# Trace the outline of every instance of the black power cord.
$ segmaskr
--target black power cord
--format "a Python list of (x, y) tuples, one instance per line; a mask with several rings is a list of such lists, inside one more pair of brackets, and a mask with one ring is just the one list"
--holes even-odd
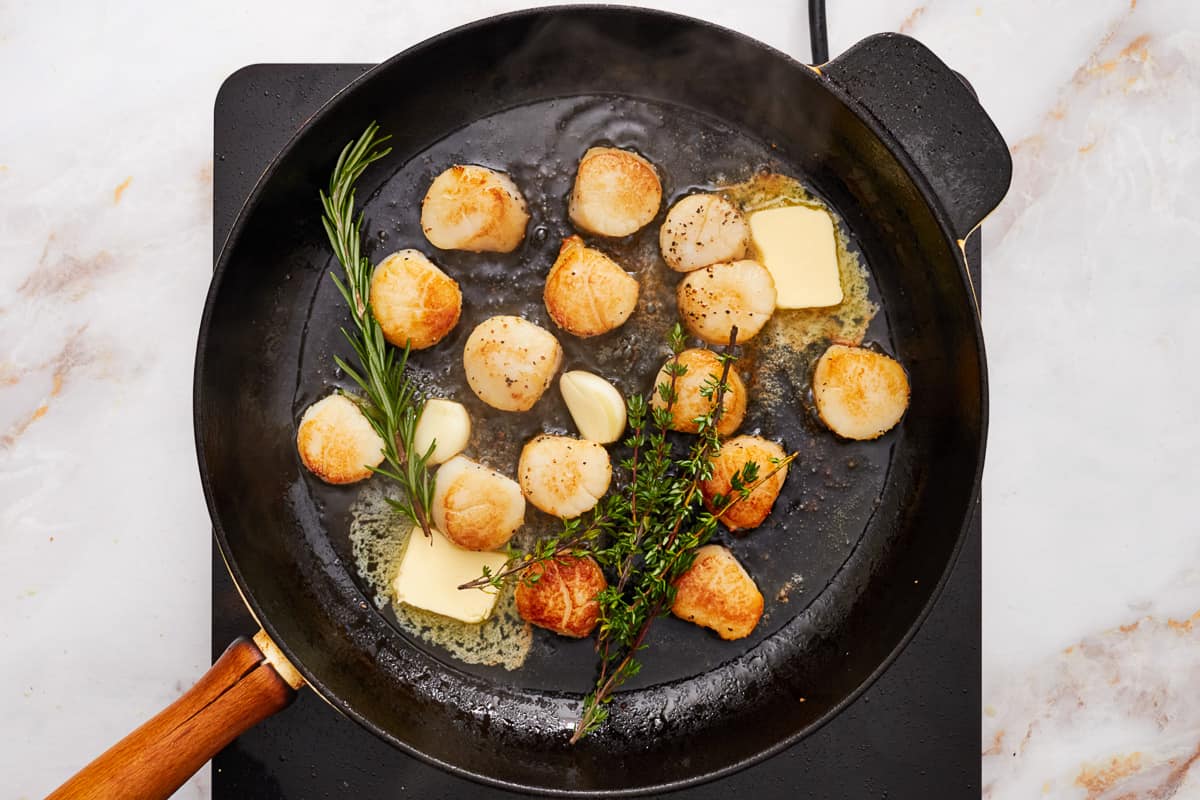
[(827, 25), (825, 6), (825, 0), (808, 0), (808, 7), (812, 62), (815, 66), (829, 61)]

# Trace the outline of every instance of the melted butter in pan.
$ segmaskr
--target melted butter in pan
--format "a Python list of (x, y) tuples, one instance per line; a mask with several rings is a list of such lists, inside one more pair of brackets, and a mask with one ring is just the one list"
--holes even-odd
[(757, 338), (746, 345), (744, 360), (751, 368), (748, 382), (751, 404), (757, 403), (768, 412), (786, 410), (797, 386), (808, 389), (814, 364), (831, 342), (860, 345), (880, 307), (870, 299), (867, 269), (857, 251), (852, 248), (845, 225), (828, 205), (813, 195), (796, 178), (774, 173), (761, 173), (743, 182), (721, 187), (720, 192), (747, 214), (765, 209), (802, 205), (827, 211), (834, 221), (838, 270), (844, 297), (839, 305), (823, 308), (777, 310)]
[(390, 606), (401, 629), (407, 633), (443, 648), (453, 657), (466, 663), (517, 669), (524, 664), (532, 642), (532, 628), (517, 614), (512, 587), (499, 596), (493, 615), (483, 624), (470, 624), (395, 602), (392, 586), (411, 531), (411, 524), (389, 505), (380, 484), (373, 483), (364, 488), (353, 507), (350, 535), (355, 563), (359, 573), (373, 590), (374, 600), (378, 607)]

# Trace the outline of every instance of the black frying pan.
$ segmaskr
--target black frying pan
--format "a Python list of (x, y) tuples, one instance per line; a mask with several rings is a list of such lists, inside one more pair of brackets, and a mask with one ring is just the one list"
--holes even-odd
[[(269, 168), (243, 209), (217, 266), (202, 322), (195, 375), (195, 426), (201, 474), (221, 551), (262, 632), (235, 644), (192, 692), (88, 767), (56, 796), (162, 797), (240, 731), (286, 704), (302, 682), (380, 737), (456, 773), (511, 788), (562, 793), (625, 793), (682, 786), (742, 768), (799, 740), (852, 701), (892, 660), (919, 626), (953, 560), (980, 483), (987, 417), (984, 352), (974, 293), (965, 269), (962, 241), (1006, 193), (1012, 168), (1004, 142), (967, 87), (921, 44), (900, 35), (875, 36), (816, 69), (738, 34), (686, 17), (635, 9), (574, 7), (521, 12), (469, 25), (416, 46), (364, 75), (311, 119)], [(373, 119), (394, 136), (392, 156), (366, 173), (359, 191), (376, 257), (406, 245), (432, 251), (416, 229), (417, 204), (430, 178), (453, 160), (483, 163), (509, 170), (529, 199), (534, 218), (525, 245), (512, 257), (437, 252), (433, 257), (466, 288), (465, 317), (452, 337), (416, 361), (442, 387), (455, 387), (462, 341), (478, 318), (519, 312), (546, 325), (540, 284), (566, 227), (564, 198), (580, 153), (598, 140), (636, 147), (660, 165), (668, 201), (692, 188), (766, 168), (798, 176), (837, 211), (871, 272), (871, 292), (881, 307), (866, 337), (899, 357), (910, 373), (914, 401), (902, 425), (874, 444), (838, 442), (814, 421), (805, 392), (814, 350), (771, 368), (785, 399), (746, 421), (800, 451), (800, 462), (765, 528), (730, 543), (768, 597), (768, 613), (752, 638), (727, 644), (673, 618), (658, 622), (642, 674), (621, 693), (603, 730), (572, 747), (566, 742), (595, 663), (589, 644), (539, 636), (524, 669), (464, 665), (401, 631), (354, 571), (347, 529), (358, 489), (326, 487), (305, 474), (295, 454), (295, 424), (306, 405), (346, 380), (331, 368), (346, 314), (327, 274), (336, 267), (323, 237), (316, 198), (342, 146)], [(642, 390), (663, 355), (648, 323), (605, 336), (596, 350), (567, 349), (567, 366), (595, 366), (628, 390)], [(544, 426), (565, 426), (565, 411), (549, 395), (529, 414), (486, 417), (490, 458), (504, 460), (503, 439), (518, 443)], [(609, 249), (645, 280), (654, 271), (654, 225)], [(488, 413), (464, 393), (477, 424)]]

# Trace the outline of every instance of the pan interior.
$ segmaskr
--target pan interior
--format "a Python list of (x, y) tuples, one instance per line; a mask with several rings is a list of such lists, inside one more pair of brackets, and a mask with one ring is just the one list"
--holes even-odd
[[(412, 372), (427, 393), (464, 402), (475, 424), (467, 454), (513, 477), (522, 444), (542, 432), (574, 434), (574, 427), (555, 385), (529, 413), (501, 413), (480, 402), (466, 384), (461, 359), (465, 339), (476, 324), (495, 314), (518, 314), (556, 333), (564, 349), (563, 370), (586, 369), (610, 378), (624, 394), (648, 391), (667, 353), (664, 336), (675, 319), (675, 285), (682, 276), (666, 267), (658, 253), (658, 229), (667, 206), (688, 192), (743, 181), (762, 171), (798, 174), (766, 144), (709, 116), (683, 108), (621, 96), (576, 96), (525, 105), (477, 120), (400, 163), (365, 204), (368, 253), (376, 263), (395, 249), (420, 248), (460, 284), (464, 295), (462, 318), (453, 333), (435, 347), (411, 355)], [(657, 622), (640, 674), (628, 689), (692, 678), (745, 654), (803, 609), (821, 592), (857, 544), (878, 501), (888, 470), (892, 441), (840, 442), (817, 422), (807, 405), (810, 364), (828, 342), (826, 338), (803, 350), (772, 344), (773, 329), (748, 343), (740, 365), (752, 397), (742, 432), (763, 435), (800, 454), (770, 519), (747, 536), (720, 536), (751, 573), (767, 601), (765, 618), (751, 637), (733, 643), (670, 617)], [(584, 340), (556, 329), (542, 301), (543, 282), (564, 237), (575, 233), (565, 213), (575, 167), (585, 149), (598, 144), (632, 148), (655, 163), (663, 179), (665, 201), (658, 217), (635, 235), (621, 239), (587, 238), (638, 277), (642, 290), (634, 317), (612, 333)], [(478, 163), (510, 173), (526, 195), (532, 217), (525, 242), (513, 254), (438, 251), (426, 242), (419, 225), (420, 201), (433, 177), (448, 165)], [(518, 688), (587, 692), (597, 665), (592, 640), (570, 640), (536, 629), (528, 659), (522, 669), (462, 663), (415, 635), (407, 638), (451, 667)], [(313, 288), (296, 377), (293, 419), (334, 386), (356, 389), (334, 366), (332, 354), (348, 355), (339, 328), (347, 322), (344, 301), (323, 271), (339, 268), (333, 260), (304, 278)], [(350, 504), (360, 497), (360, 487), (331, 487), (309, 476), (304, 485), (340, 558), (351, 565)], [(553, 532), (556, 521), (529, 505), (525, 538)], [(891, 351), (885, 313), (872, 320), (868, 340)], [(784, 327), (805, 325), (782, 312), (771, 324)], [(364, 594), (379, 594), (355, 571)], [(396, 514), (392, 538), (408, 525)], [(382, 612), (396, 622), (391, 604)], [(831, 309), (828, 314), (852, 314), (851, 310)]]
[[(268, 173), (239, 220), (220, 260), (201, 329), (196, 372), (196, 432), (201, 474), (221, 549), (252, 610), (317, 691), (378, 735), (448, 769), (507, 786), (558, 792), (637, 791), (689, 782), (746, 765), (809, 732), (861, 690), (912, 634), (954, 555), (980, 472), (985, 416), (982, 342), (958, 252), (929, 199), (879, 127), (826, 79), (745, 37), (692, 20), (634, 8), (545, 9), (501, 17), (432, 40), (380, 67), (312, 119)], [(463, 338), (480, 316), (512, 310), (548, 325), (539, 300), (542, 281), (566, 229), (564, 200), (578, 155), (597, 140), (638, 147), (662, 168), (668, 201), (692, 188), (766, 167), (798, 176), (839, 212), (871, 270), (872, 294), (882, 308), (867, 336), (897, 356), (910, 373), (914, 401), (900, 427), (876, 444), (842, 446), (815, 425), (804, 407), (803, 380), (793, 380), (784, 415), (755, 402), (744, 429), (780, 438), (802, 459), (769, 525), (732, 544), (768, 597), (771, 612), (752, 639), (727, 645), (677, 619), (660, 620), (640, 683), (621, 694), (603, 731), (571, 748), (565, 742), (595, 665), (587, 645), (540, 636), (526, 667), (515, 672), (464, 666), (405, 634), (375, 608), (350, 559), (348, 513), (358, 491), (317, 486), (304, 472), (295, 454), (296, 421), (304, 406), (345, 380), (333, 371), (332, 355), (347, 353), (337, 329), (347, 321), (327, 275), (332, 266), (316, 200), (343, 145), (374, 119), (395, 136), (393, 155), (364, 175), (361, 190), (375, 259), (403, 246), (421, 245), (417, 204), (430, 178), (452, 161), (479, 161), (511, 171), (530, 199), (534, 218), (524, 246), (510, 258), (428, 251), (466, 290), (465, 318), (445, 344), (419, 356), (431, 385), (452, 392)], [(640, 309), (625, 329), (582, 346), (563, 335), (568, 367), (591, 365), (629, 391), (660, 358), (661, 326)], [(552, 390), (529, 415), (512, 415), (502, 430), (513, 444), (546, 426), (572, 429)], [(647, 282), (656, 223), (631, 240), (601, 245)], [(805, 581), (784, 605), (772, 594), (798, 571)], [(477, 420), (493, 420), (461, 385), (456, 393)], [(671, 320), (668, 282), (659, 313)], [(807, 374), (802, 357), (791, 370)]]

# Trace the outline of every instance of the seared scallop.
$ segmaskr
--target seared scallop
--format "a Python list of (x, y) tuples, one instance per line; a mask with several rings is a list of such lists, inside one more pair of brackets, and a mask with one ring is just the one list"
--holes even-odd
[(819, 417), (833, 432), (845, 438), (859, 440), (876, 439), (896, 425), (907, 409), (910, 393), (908, 378), (902, 366), (892, 358), (868, 349), (834, 344), (829, 347), (817, 362), (813, 379), (813, 394)]
[(528, 567), (528, 579), (519, 583), (515, 592), (517, 610), (523, 620), (565, 636), (580, 638), (590, 635), (598, 622), (600, 610), (596, 596), (607, 587), (607, 582), (597, 563), (590, 557), (578, 557), (566, 555)]
[(370, 285), (370, 304), (372, 312), (388, 341), (401, 348), (407, 345), (415, 350), (431, 347), (447, 335), (459, 321), (462, 305), (462, 295), (457, 283), (417, 250), (407, 249), (391, 254), (375, 268)]
[(518, 464), (518, 479), (523, 494), (534, 506), (546, 513), (565, 519), (575, 518), (593, 508), (608, 489), (612, 473), (609, 455), (602, 445), (595, 442), (563, 436), (540, 435), (528, 442), (523, 449)]
[[(739, 436), (723, 443), (712, 461), (712, 476), (700, 484), (705, 505), (713, 514), (725, 510), (720, 519), (732, 531), (756, 528), (769, 514), (786, 480), (787, 465), (778, 466), (787, 455), (777, 443), (755, 436)], [(733, 489), (733, 476), (744, 475), (743, 469), (752, 461), (757, 467), (756, 479), (742, 482), (745, 488), (756, 487), (748, 496), (742, 496), (740, 491)]]
[(578, 236), (570, 236), (564, 240), (557, 259), (549, 272), (544, 289), (544, 302), (550, 315), (559, 327), (577, 336), (588, 337), (608, 332), (622, 325), (636, 308), (639, 291), (639, 282), (605, 254), (593, 248), (586, 247)]
[(467, 381), (473, 391), (486, 404), (503, 411), (526, 411), (534, 405), (552, 381), (562, 360), (562, 348), (552, 333), (520, 317), (502, 315), (489, 318), (477, 326), (470, 335), (464, 348), (463, 360)]
[[(687, 371), (675, 379), (676, 400), (671, 406), (671, 429), (686, 433), (698, 432), (697, 418), (710, 412), (715, 406), (715, 398), (703, 396), (706, 383), (714, 383), (721, 377), (722, 365), (717, 355), (707, 349), (694, 348), (681, 351), (677, 360)], [(724, 394), (721, 415), (717, 425), (717, 433), (728, 436), (739, 427), (745, 415), (747, 400), (746, 387), (736, 370), (736, 365), (731, 365), (726, 382), (727, 390)], [(651, 401), (652, 407), (661, 408), (667, 404), (657, 389), (660, 384), (670, 385), (672, 377), (668, 371), (669, 360), (657, 375)]]
[(746, 637), (753, 631), (762, 615), (764, 599), (750, 576), (727, 548), (710, 544), (698, 548), (692, 565), (675, 583), (676, 594), (671, 610), (675, 616), (713, 630), (723, 639), (732, 640)]
[(586, 232), (609, 237), (619, 237), (632, 234), (650, 222), (658, 212), (662, 197), (661, 183), (656, 170), (651, 163), (637, 153), (612, 147), (594, 147), (587, 150), (580, 162), (569, 204), (569, 215), (575, 225)]
[(421, 226), (428, 240), (437, 248), (485, 252), (512, 252), (523, 240), (530, 217), (525, 200), (519, 189), (508, 175), (485, 167), (473, 165), (454, 165), (438, 175), (431, 184), (422, 202), (421, 213)]
[(713, 194), (694, 194), (685, 197), (671, 207), (660, 230), (660, 247), (664, 260), (674, 270), (688, 272), (720, 262), (737, 261), (746, 257), (749, 249), (750, 233), (746, 220), (736, 206), (723, 197)]
[(331, 484), (345, 484), (359, 481), (371, 476), (373, 468), (383, 461), (383, 441), (355, 402), (342, 394), (332, 394), (313, 404), (306, 410), (300, 421), (297, 437), (298, 452), (304, 466), (318, 477)]
[(464, 456), (454, 456), (437, 470), (431, 511), (435, 527), (456, 544), (470, 550), (493, 550), (505, 545), (524, 521), (525, 501), (517, 482)]
[(685, 327), (694, 335), (712, 344), (723, 344), (729, 342), (731, 326), (738, 326), (737, 342), (746, 342), (753, 338), (769, 320), (775, 309), (776, 291), (773, 278), (767, 269), (753, 260), (743, 260), (717, 264), (689, 274), (680, 283), (677, 289), (677, 304)]

